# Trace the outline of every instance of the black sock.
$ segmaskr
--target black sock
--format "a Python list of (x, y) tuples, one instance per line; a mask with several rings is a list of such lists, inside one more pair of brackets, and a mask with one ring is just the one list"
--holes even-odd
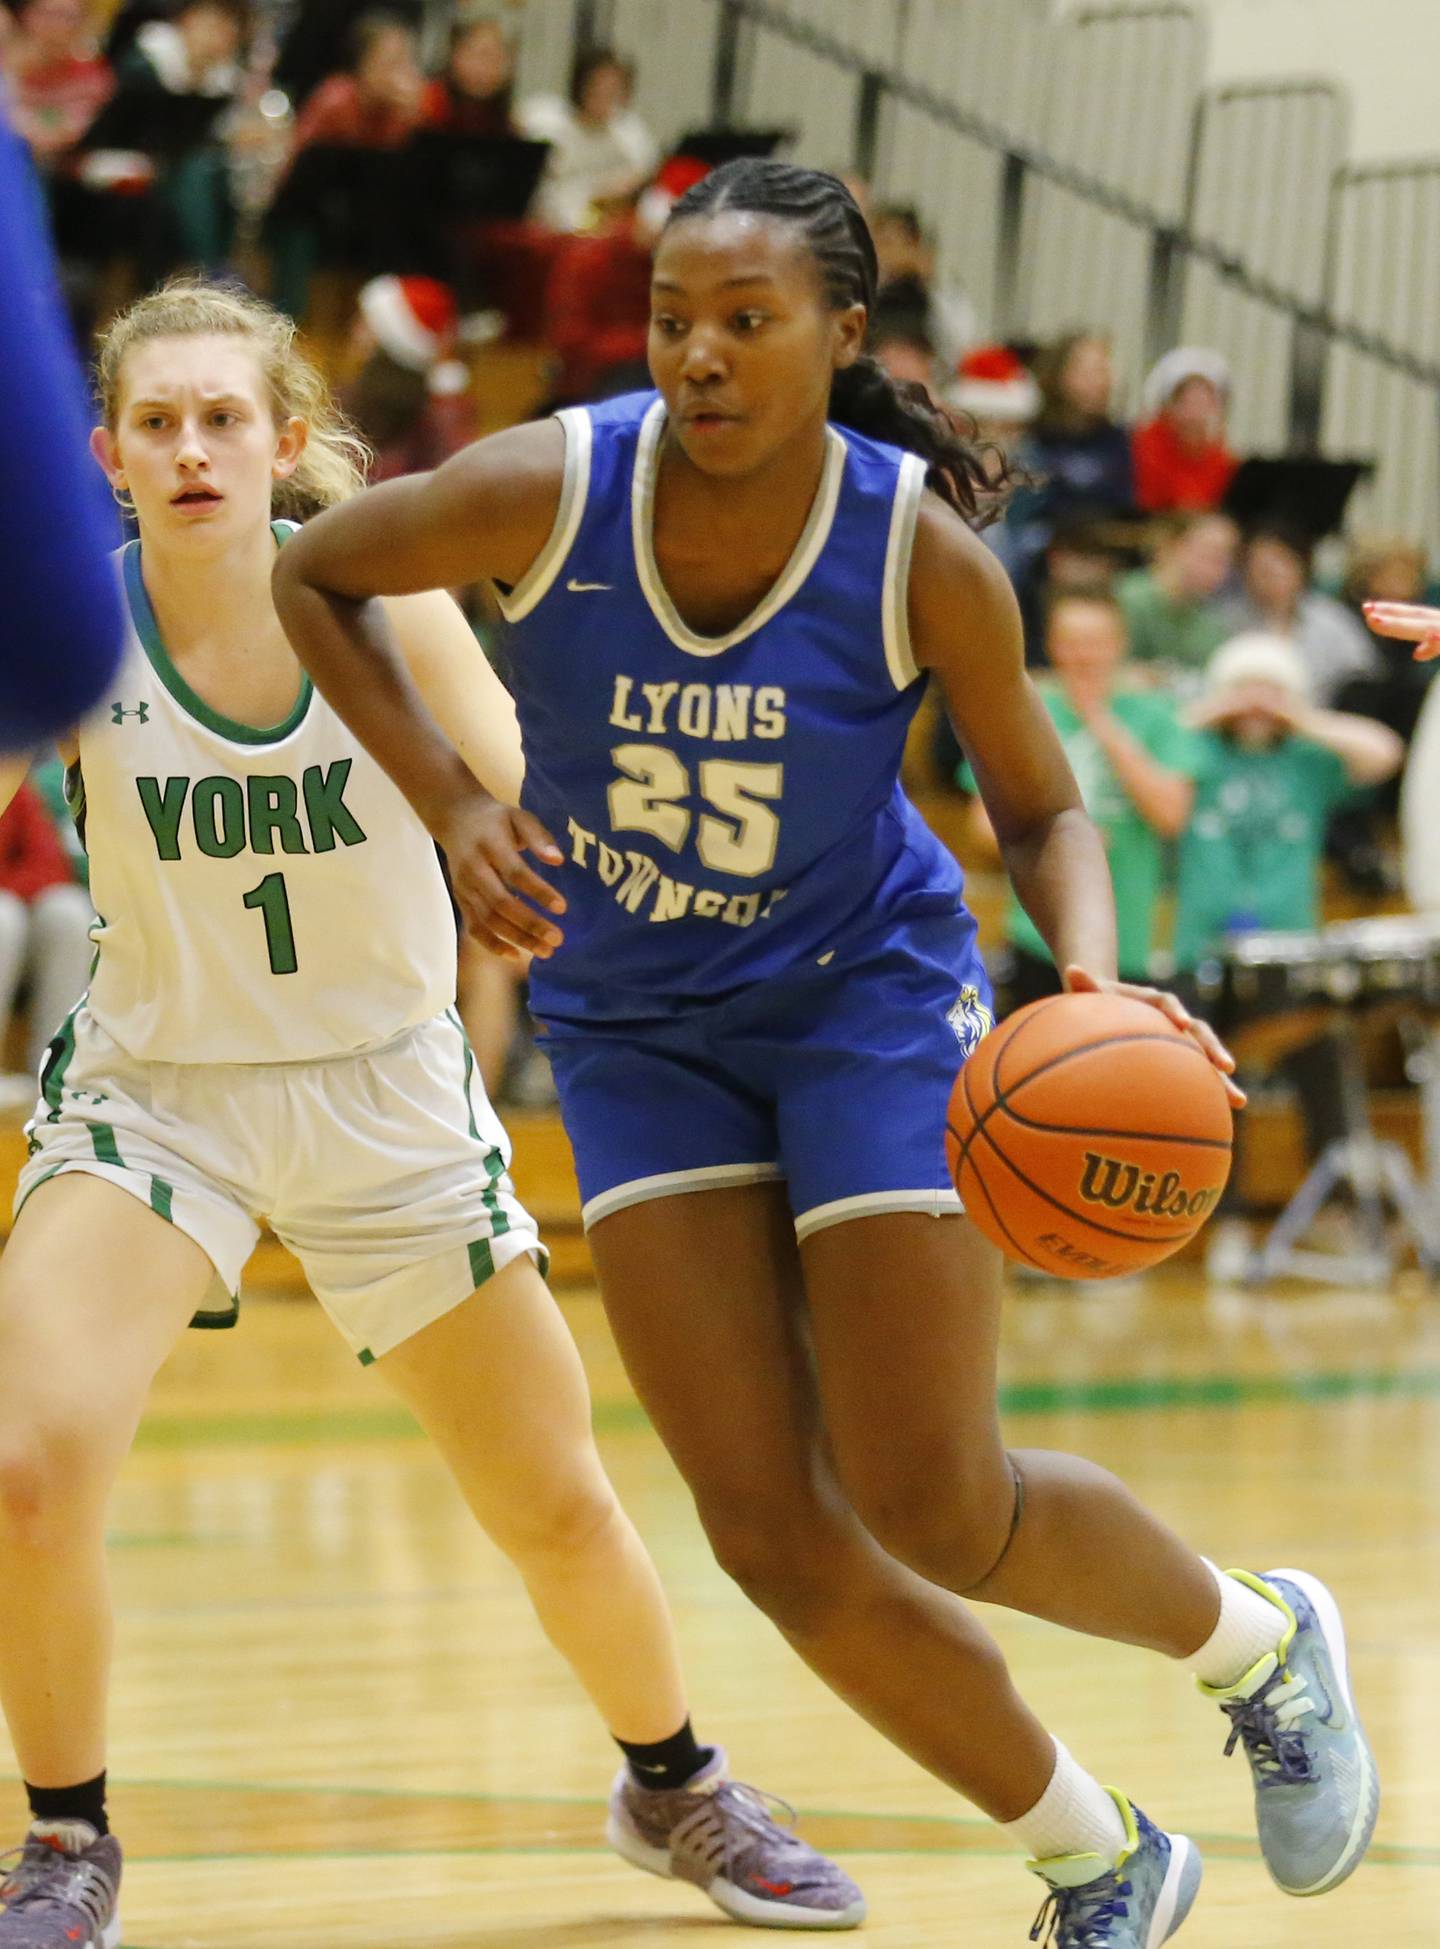
[(72, 1787), (55, 1789), (35, 1787), (26, 1782), (26, 1791), (33, 1820), (42, 1822), (65, 1821), (85, 1821), (101, 1836), (108, 1834), (109, 1826), (106, 1809), (106, 1773), (102, 1772), (92, 1780)]
[(697, 1742), (688, 1717), (681, 1729), (668, 1739), (651, 1744), (640, 1744), (616, 1740), (627, 1760), (633, 1778), (645, 1788), (658, 1791), (671, 1790), (685, 1786), (713, 1757), (713, 1749), (701, 1747)]

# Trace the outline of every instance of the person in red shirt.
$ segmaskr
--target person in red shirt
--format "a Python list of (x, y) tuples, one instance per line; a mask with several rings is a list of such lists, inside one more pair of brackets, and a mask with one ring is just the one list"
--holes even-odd
[(59, 834), (34, 786), (24, 782), (0, 822), (0, 1042), (4, 1039), (22, 982), (28, 982), (29, 998), (24, 1077), (18, 1080), (0, 1076), (0, 1103), (22, 1098), (28, 1106), (35, 1094), (35, 1080), (50, 1037), (85, 987), (92, 950), (88, 934), (94, 918), (88, 893), (78, 885)]
[(79, 140), (115, 87), (113, 70), (95, 46), (83, 0), (20, 0), (15, 10), (17, 27), (6, 54), (12, 124), (42, 169), (52, 168)]
[(375, 11), (361, 17), (353, 32), (353, 56), (350, 68), (330, 75), (316, 88), (300, 112), (294, 127), (295, 153), (315, 143), (385, 149), (401, 147), (421, 124), (424, 80), (417, 61), (414, 32), (401, 16)]
[(508, 137), (518, 134), (512, 115), (514, 61), (512, 49), (501, 23), (492, 16), (461, 18), (452, 25), (447, 63), (444, 73), (426, 83), (422, 105), (425, 125), (455, 135), (479, 137)]
[(679, 154), (668, 159), (634, 205), (592, 234), (567, 237), (556, 253), (547, 283), (543, 337), (560, 364), (552, 395), (554, 404), (576, 403), (651, 384), (646, 363), (653, 248), (673, 202), (709, 171), (706, 163)]
[(1225, 442), (1225, 419), (1230, 389), (1229, 367), (1219, 352), (1187, 347), (1168, 352), (1156, 363), (1145, 384), (1141, 409), (1148, 415), (1132, 436), (1136, 505), (1146, 513), (1213, 510), (1220, 506), (1239, 463)]

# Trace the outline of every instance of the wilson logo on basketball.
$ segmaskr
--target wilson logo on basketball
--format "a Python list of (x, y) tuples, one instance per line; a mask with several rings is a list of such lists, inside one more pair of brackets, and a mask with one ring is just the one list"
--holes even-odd
[(1187, 1192), (1177, 1171), (1142, 1172), (1136, 1164), (1086, 1150), (1079, 1196), (1088, 1203), (1117, 1211), (1129, 1208), (1138, 1214), (1175, 1218), (1195, 1218), (1207, 1212), (1220, 1194), (1216, 1187)]

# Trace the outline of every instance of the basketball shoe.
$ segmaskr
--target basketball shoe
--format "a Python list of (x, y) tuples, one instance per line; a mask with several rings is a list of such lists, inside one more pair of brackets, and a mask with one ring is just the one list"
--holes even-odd
[(121, 1937), (117, 1906), (122, 1867), (121, 1846), (113, 1836), (99, 1837), (87, 1822), (34, 1822), (21, 1848), (6, 1858), (9, 1870), (0, 1886), (0, 1949), (118, 1949)]
[(1113, 1868), (1099, 1868), (1100, 1855), (1085, 1853), (1030, 1861), (1026, 1865), (1051, 1887), (1029, 1935), (1048, 1949), (1157, 1949), (1179, 1930), (1193, 1904), (1203, 1871), (1200, 1855), (1188, 1838), (1159, 1830), (1121, 1794), (1109, 1788), (1126, 1828), (1127, 1844)]
[(649, 1790), (635, 1781), (627, 1766), (618, 1774), (610, 1797), (607, 1840), (626, 1861), (654, 1875), (691, 1881), (733, 1920), (761, 1927), (804, 1929), (856, 1928), (866, 1917), (864, 1895), (841, 1869), (773, 1817), (772, 1804), (794, 1819), (788, 1804), (727, 1778), (725, 1754), (717, 1749), (705, 1767), (681, 1789)]
[(1281, 1890), (1300, 1897), (1323, 1893), (1345, 1879), (1360, 1863), (1373, 1835), (1379, 1804), (1379, 1778), (1351, 1696), (1343, 1628), (1336, 1602), (1320, 1580), (1302, 1571), (1281, 1568), (1259, 1578), (1242, 1571), (1228, 1572), (1284, 1611), (1288, 1626), (1277, 1651), (1266, 1655), (1231, 1687), (1199, 1686), (1203, 1694), (1217, 1701), (1232, 1723), (1226, 1755), (1242, 1742), (1253, 1773), (1259, 1844), (1268, 1869)]

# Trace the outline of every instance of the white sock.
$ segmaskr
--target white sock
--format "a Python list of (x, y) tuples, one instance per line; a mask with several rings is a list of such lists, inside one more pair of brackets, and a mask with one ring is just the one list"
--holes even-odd
[(1056, 1740), (1057, 1765), (1042, 1799), (1021, 1819), (1001, 1824), (1001, 1831), (1010, 1836), (1034, 1858), (1042, 1861), (1056, 1856), (1093, 1852), (1100, 1856), (1103, 1869), (1114, 1867), (1126, 1844), (1126, 1830), (1119, 1810), (1111, 1795), (1076, 1763), (1066, 1748)]
[(1204, 1560), (1218, 1583), (1222, 1609), (1213, 1633), (1189, 1661), (1200, 1680), (1213, 1687), (1226, 1688), (1237, 1683), (1266, 1653), (1276, 1651), (1288, 1626), (1285, 1612), (1235, 1577), (1220, 1571), (1211, 1561)]

